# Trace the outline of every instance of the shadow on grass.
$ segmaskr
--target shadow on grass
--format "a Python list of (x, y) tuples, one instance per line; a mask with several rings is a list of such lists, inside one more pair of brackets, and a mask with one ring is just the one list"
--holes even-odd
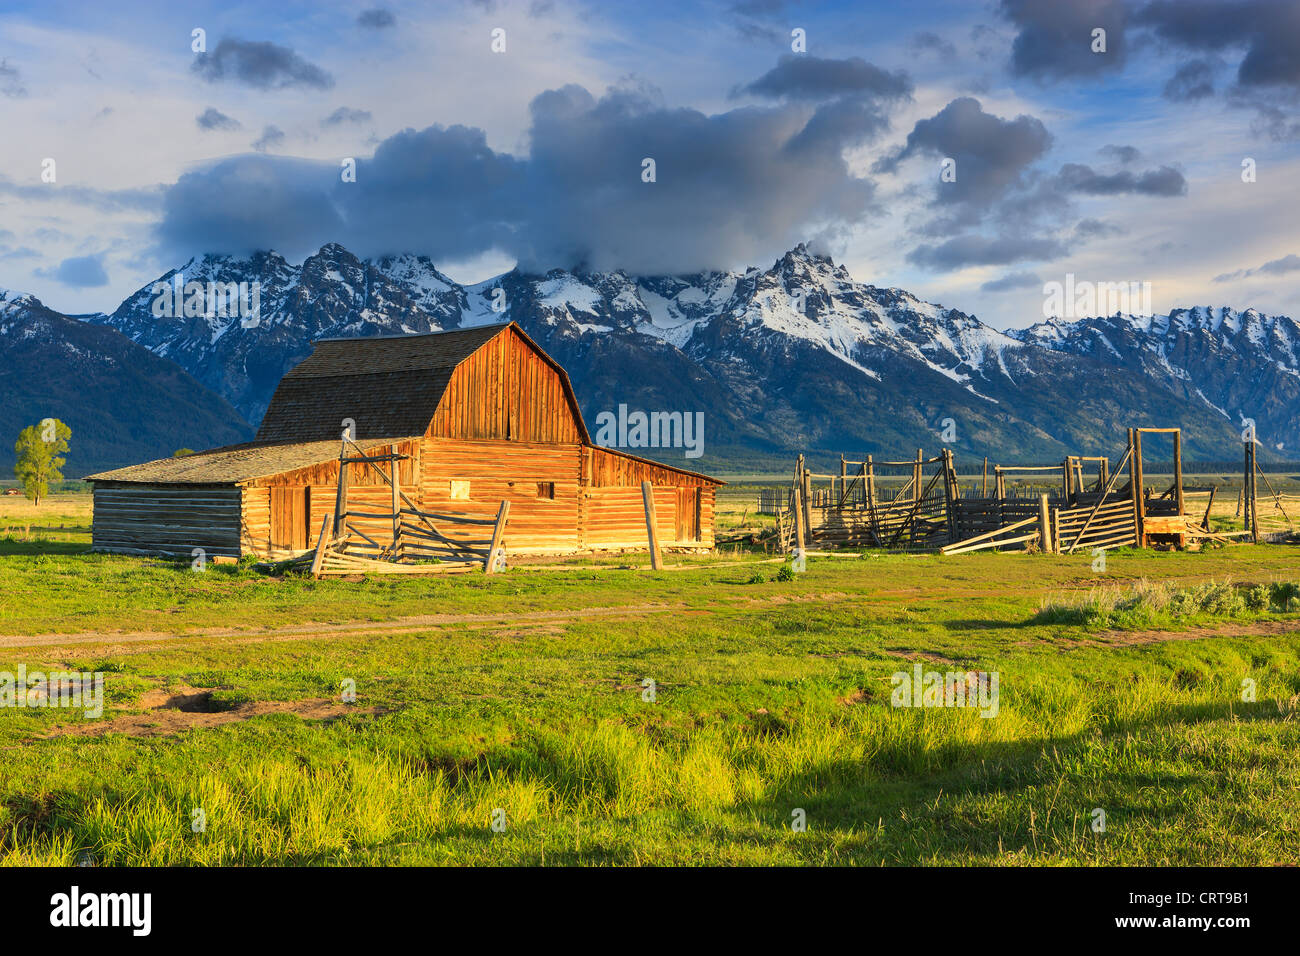
[(0, 537), (0, 556), (80, 555), (89, 552), (89, 544), (84, 541), (55, 541), (34, 537), (30, 540), (21, 540), (10, 537)]
[[(689, 844), (708, 835), (710, 842), (769, 852), (787, 862), (919, 863), (976, 858), (990, 860), (1033, 847), (1032, 861), (1065, 856), (1088, 861), (1095, 847), (1085, 816), (1100, 799), (1109, 814), (1159, 823), (1180, 817), (1182, 804), (1151, 802), (1151, 793), (1213, 786), (1213, 779), (1192, 766), (1110, 772), (1097, 778), (1091, 765), (1106, 758), (1086, 751), (1099, 743), (1166, 727), (1232, 719), (1241, 723), (1280, 723), (1293, 717), (1271, 700), (1247, 705), (1200, 703), (1169, 707), (1141, 719), (1112, 721), (1072, 734), (993, 744), (950, 744), (922, 752), (903, 741), (879, 751), (871, 762), (832, 758), (767, 789), (762, 799), (723, 805), (701, 814), (662, 804), (648, 815), (658, 818), (660, 838), (680, 839), (689, 856)], [(97, 809), (129, 810), (141, 793), (101, 782), (77, 791), (61, 788), (33, 795), (13, 793), (4, 800), (6, 824), (0, 831), (0, 848), (36, 850), (49, 839), (72, 837), (75, 846), (99, 857), (91, 821)], [(476, 757), (427, 757), (416, 764), (422, 775), (442, 774), (455, 792), (481, 784), (491, 777), (520, 777), (552, 784), (572, 779), (576, 768), (564, 765), (564, 754), (531, 748)], [(639, 821), (601, 815), (584, 824), (573, 848), (548, 844), (544, 858), (555, 865), (654, 863), (654, 859), (630, 851)], [(426, 841), (467, 845), (471, 856), (497, 838), (485, 824), (449, 823)], [(227, 861), (232, 864), (325, 865), (348, 862), (333, 850), (266, 856), (250, 853)], [(586, 765), (580, 775), (598, 798), (616, 798), (619, 780)], [(412, 844), (409, 837), (354, 847), (353, 854), (366, 859)], [(558, 836), (573, 814), (561, 812), (559, 818), (534, 823), (547, 837)], [(540, 863), (534, 850), (506, 849), (510, 862)], [(809, 829), (796, 837), (789, 828), (795, 810), (804, 810)], [(1098, 794), (1080, 803), (1079, 792)]]

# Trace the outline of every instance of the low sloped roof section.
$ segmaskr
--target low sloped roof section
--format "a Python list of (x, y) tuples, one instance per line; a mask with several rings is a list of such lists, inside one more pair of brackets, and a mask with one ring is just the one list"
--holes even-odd
[[(223, 447), (179, 458), (166, 458), (87, 476), (87, 481), (195, 485), (210, 484), (236, 484), (337, 460), (340, 454), (341, 442), (339, 436), (328, 440), (266, 444), (250, 443)], [(378, 446), (409, 441), (419, 436), (407, 436), (369, 439), (357, 443), (367, 452)]]
[(316, 340), (313, 353), (282, 377), (256, 435), (256, 441), (313, 441), (340, 434), (345, 419), (353, 423), (354, 433), (363, 438), (399, 434), (423, 434), (432, 419), (456, 366), (510, 326), (500, 324), (429, 334)]

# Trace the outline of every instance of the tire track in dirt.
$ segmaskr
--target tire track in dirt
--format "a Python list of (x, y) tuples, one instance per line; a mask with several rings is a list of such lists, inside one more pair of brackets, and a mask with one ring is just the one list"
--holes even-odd
[(839, 603), (853, 596), (841, 593), (808, 595), (776, 595), (699, 605), (654, 603), (513, 613), (439, 614), (400, 617), (387, 621), (354, 621), (330, 624), (308, 623), (269, 628), (205, 628), (178, 634), (155, 631), (112, 632), (92, 631), (68, 634), (0, 635), (0, 649), (47, 648), (69, 648), (85, 645), (105, 645), (106, 652), (126, 654), (169, 648), (180, 643), (214, 641), (229, 645), (337, 637), (408, 635), (459, 627), (474, 630), (508, 627), (538, 627), (592, 619), (625, 616), (630, 617), (677, 612), (701, 614), (713, 611), (807, 603)]

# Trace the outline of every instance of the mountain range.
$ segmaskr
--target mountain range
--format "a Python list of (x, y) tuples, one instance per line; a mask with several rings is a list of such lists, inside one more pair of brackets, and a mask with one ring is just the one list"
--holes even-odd
[(22, 428), (53, 417), (69, 425), (73, 436), (64, 474), (76, 476), (130, 462), (162, 457), (188, 446), (233, 443), (249, 439), (253, 429), (229, 403), (170, 360), (154, 354), (109, 327), (77, 320), (46, 308), (37, 298), (0, 289), (0, 452), (0, 474), (11, 477), (14, 458), (13, 444)]
[[(78, 324), (127, 339), (161, 362), (173, 363), (212, 393), (208, 407), (215, 419), (228, 420), (227, 401), (247, 423), (260, 421), (280, 376), (309, 353), (314, 338), (422, 333), (513, 320), (567, 368), (589, 426), (600, 411), (628, 408), (706, 413), (704, 456), (685, 464), (703, 470), (785, 469), (800, 450), (827, 464), (841, 453), (908, 459), (919, 446), (931, 454), (947, 438), (958, 457), (1010, 462), (1059, 460), (1064, 454), (1118, 454), (1128, 425), (1182, 425), (1186, 457), (1192, 460), (1236, 460), (1244, 418), (1255, 420), (1263, 458), (1288, 457), (1300, 443), (1300, 325), (1290, 318), (1219, 307), (1181, 308), (1163, 316), (1118, 316), (1042, 322), (1023, 330), (1000, 332), (967, 313), (922, 301), (906, 291), (856, 282), (844, 267), (799, 245), (767, 268), (658, 277), (558, 269), (539, 275), (514, 270), (482, 283), (461, 286), (420, 255), (360, 259), (338, 244), (328, 244), (297, 267), (272, 251), (241, 257), (205, 254), (158, 278), (163, 284), (258, 282), (261, 304), (256, 320), (215, 314), (173, 318), (155, 316), (155, 282), (140, 289), (110, 314), (85, 315)], [(191, 426), (190, 447), (216, 443), (212, 421)], [(683, 465), (681, 450), (630, 449)], [(121, 461), (138, 460), (122, 448)]]

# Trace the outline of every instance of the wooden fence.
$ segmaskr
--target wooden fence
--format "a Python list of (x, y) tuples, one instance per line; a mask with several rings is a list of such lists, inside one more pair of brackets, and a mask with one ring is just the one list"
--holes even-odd
[[(496, 518), (478, 518), (459, 514), (428, 512), (419, 508), (400, 488), (398, 464), (404, 458), (393, 445), (387, 455), (367, 454), (346, 438), (341, 449), (335, 511), (323, 520), (316, 548), (292, 563), (315, 577), (372, 573), (395, 574), (457, 573), (483, 568), (489, 574), (504, 564), (503, 536), (509, 513), (509, 501), (501, 501)], [(363, 510), (349, 505), (348, 493), (350, 465), (373, 466), (389, 486), (391, 507), (386, 511)], [(356, 454), (347, 454), (350, 444)]]

